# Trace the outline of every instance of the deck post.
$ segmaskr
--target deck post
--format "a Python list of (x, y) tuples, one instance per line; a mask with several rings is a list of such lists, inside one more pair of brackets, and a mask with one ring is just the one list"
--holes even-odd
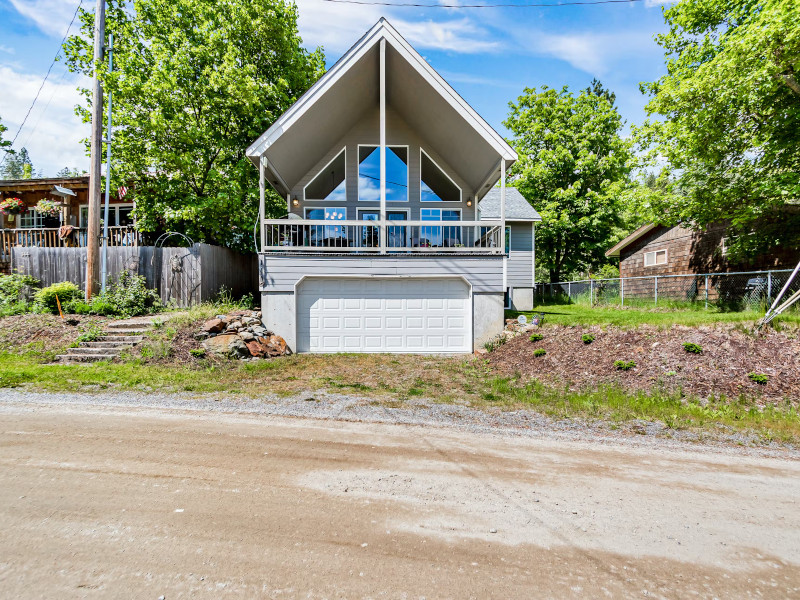
[(501, 171), (500, 184), (501, 182), (500, 207), (500, 218), (501, 222), (500, 243), (501, 252), (503, 255), (503, 286), (504, 294), (507, 289), (507, 256), (505, 256), (506, 251), (505, 247), (506, 233), (505, 211), (506, 205), (506, 163), (505, 158), (503, 158), (500, 165)]
[[(259, 202), (258, 223), (260, 246), (257, 250), (257, 252), (261, 252), (265, 245), (264, 227), (263, 223), (265, 211), (265, 172), (267, 164), (267, 159), (261, 154), (259, 162)], [(290, 205), (288, 205), (288, 209), (290, 212)]]
[(380, 41), (380, 149), (380, 204), (379, 227), (380, 253), (385, 255), (387, 246), (386, 215), (386, 61), (385, 57), (386, 51), (386, 41), (384, 37)]

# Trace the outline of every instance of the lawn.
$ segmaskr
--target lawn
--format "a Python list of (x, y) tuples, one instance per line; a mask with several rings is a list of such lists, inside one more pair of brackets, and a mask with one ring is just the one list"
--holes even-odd
[[(652, 325), (662, 327), (669, 327), (675, 325), (698, 326), (719, 323), (740, 323), (746, 326), (752, 325), (764, 314), (750, 311), (736, 312), (727, 312), (714, 309), (662, 308), (626, 308), (603, 306), (593, 307), (583, 304), (540, 304), (531, 312), (506, 311), (506, 318), (517, 318), (521, 313), (530, 318), (534, 314), (542, 312), (545, 316), (545, 324), (589, 326), (594, 325), (606, 326), (611, 325), (622, 327), (635, 327), (641, 325)], [(778, 327), (782, 325), (800, 326), (800, 312), (794, 311), (778, 317), (775, 322)]]

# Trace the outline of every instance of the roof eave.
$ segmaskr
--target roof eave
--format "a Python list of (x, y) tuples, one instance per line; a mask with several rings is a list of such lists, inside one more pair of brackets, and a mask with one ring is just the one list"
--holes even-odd
[(609, 250), (605, 252), (605, 256), (609, 258), (620, 256), (621, 250), (631, 244), (657, 227), (658, 224), (651, 223), (641, 227), (619, 242)]

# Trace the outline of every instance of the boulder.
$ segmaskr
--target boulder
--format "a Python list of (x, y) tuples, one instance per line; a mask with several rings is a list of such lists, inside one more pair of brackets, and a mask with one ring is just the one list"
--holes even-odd
[(213, 319), (206, 321), (201, 328), (202, 331), (206, 333), (218, 333), (222, 331), (225, 327), (225, 321), (224, 321), (218, 317)]
[(246, 342), (254, 340), (255, 338), (254, 334), (246, 330), (244, 330), (239, 332), (239, 335), (244, 342)]
[(288, 348), (285, 340), (281, 336), (271, 335), (268, 337), (257, 337), (253, 340), (246, 343), (247, 348), (252, 356), (263, 357), (273, 357), (291, 354), (291, 352)]
[(228, 327), (229, 330), (238, 330), (242, 328), (242, 324), (241, 321), (236, 320), (229, 324)]
[(247, 347), (243, 341), (238, 335), (232, 334), (223, 334), (203, 341), (202, 346), (208, 352), (220, 356), (224, 356), (232, 358), (238, 358), (248, 356), (250, 353)]
[(251, 328), (252, 332), (257, 336), (264, 337), (268, 337), (270, 334), (267, 329), (261, 326), (256, 325)]

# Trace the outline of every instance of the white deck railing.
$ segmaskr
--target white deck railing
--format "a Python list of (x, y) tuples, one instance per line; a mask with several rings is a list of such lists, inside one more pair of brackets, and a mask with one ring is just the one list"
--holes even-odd
[[(263, 219), (262, 251), (298, 252), (371, 253), (481, 253), (498, 254), (502, 252), (501, 221), (386, 221), (384, 225), (379, 221), (275, 219)], [(381, 247), (381, 228), (385, 228), (385, 246)]]

